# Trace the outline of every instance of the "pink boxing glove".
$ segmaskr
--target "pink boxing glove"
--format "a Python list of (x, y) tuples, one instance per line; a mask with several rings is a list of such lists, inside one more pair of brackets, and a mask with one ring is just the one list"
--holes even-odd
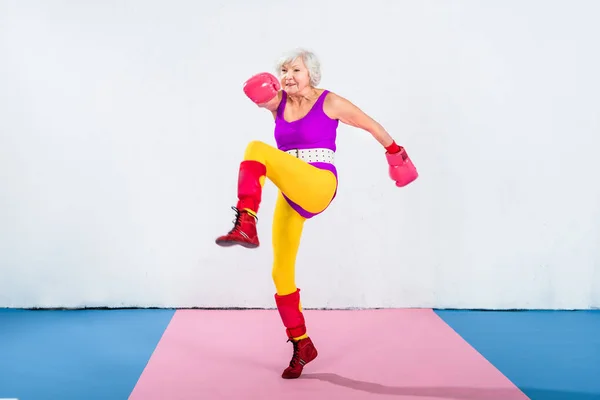
[(397, 187), (404, 187), (417, 179), (418, 173), (412, 162), (408, 156), (404, 148), (400, 146), (400, 151), (393, 153), (386, 152), (386, 158), (389, 165), (389, 175), (391, 179), (395, 181)]
[(260, 105), (268, 102), (276, 96), (281, 87), (279, 82), (276, 77), (269, 73), (264, 72), (255, 75), (250, 78), (244, 83), (243, 90), (247, 97), (251, 99), (255, 103)]

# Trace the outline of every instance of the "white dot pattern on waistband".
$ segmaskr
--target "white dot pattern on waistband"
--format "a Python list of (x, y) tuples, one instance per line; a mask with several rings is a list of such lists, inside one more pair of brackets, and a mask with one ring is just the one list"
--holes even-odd
[(335, 152), (329, 149), (321, 148), (319, 149), (298, 149), (288, 150), (287, 153), (292, 155), (302, 160), (310, 163), (315, 162), (322, 162), (334, 164)]

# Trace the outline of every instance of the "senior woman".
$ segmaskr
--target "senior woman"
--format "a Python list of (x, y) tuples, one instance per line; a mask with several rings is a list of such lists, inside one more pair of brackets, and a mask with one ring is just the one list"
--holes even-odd
[(407, 154), (381, 125), (348, 100), (332, 92), (318, 87), (321, 77), (320, 63), (316, 55), (310, 51), (299, 49), (281, 57), (276, 68), (279, 79), (269, 73), (259, 73), (249, 78), (244, 85), (244, 92), (255, 104), (271, 112), (274, 119), (274, 136), (277, 147), (258, 141), (250, 141), (239, 167), (237, 193), (236, 218), (233, 228), (226, 234), (216, 239), (216, 243), (221, 246), (239, 245), (248, 248), (258, 248), (257, 217), (262, 197), (262, 190), (266, 177), (279, 189), (273, 218), (272, 233), (273, 259), (272, 276), (276, 290), (275, 301), (289, 340), (293, 345), (293, 356), (281, 376), (286, 379), (298, 378), (306, 364), (315, 359), (318, 353), (307, 331), (298, 289), (295, 282), (295, 264), (304, 224), (309, 219), (325, 211), (337, 194), (338, 175), (334, 162), (338, 122), (362, 129), (372, 135), (385, 150), (390, 176), (398, 186), (404, 186), (416, 179), (418, 174)]

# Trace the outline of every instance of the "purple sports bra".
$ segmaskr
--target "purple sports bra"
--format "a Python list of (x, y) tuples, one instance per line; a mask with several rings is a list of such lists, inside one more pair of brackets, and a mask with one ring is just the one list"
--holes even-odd
[(324, 148), (336, 151), (336, 144), (337, 128), (340, 121), (332, 119), (323, 112), (323, 104), (328, 92), (326, 89), (319, 97), (307, 115), (300, 119), (292, 122), (287, 122), (284, 118), (284, 112), (287, 102), (287, 93), (282, 90), (282, 99), (277, 110), (274, 135), (279, 149), (285, 151), (293, 149)]

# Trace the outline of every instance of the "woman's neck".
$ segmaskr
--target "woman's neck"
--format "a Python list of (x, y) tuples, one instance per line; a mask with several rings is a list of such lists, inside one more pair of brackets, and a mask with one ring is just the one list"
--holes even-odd
[(288, 97), (293, 104), (302, 105), (306, 103), (312, 103), (318, 96), (318, 90), (315, 88), (306, 88), (305, 91), (293, 94), (292, 95), (288, 94)]

